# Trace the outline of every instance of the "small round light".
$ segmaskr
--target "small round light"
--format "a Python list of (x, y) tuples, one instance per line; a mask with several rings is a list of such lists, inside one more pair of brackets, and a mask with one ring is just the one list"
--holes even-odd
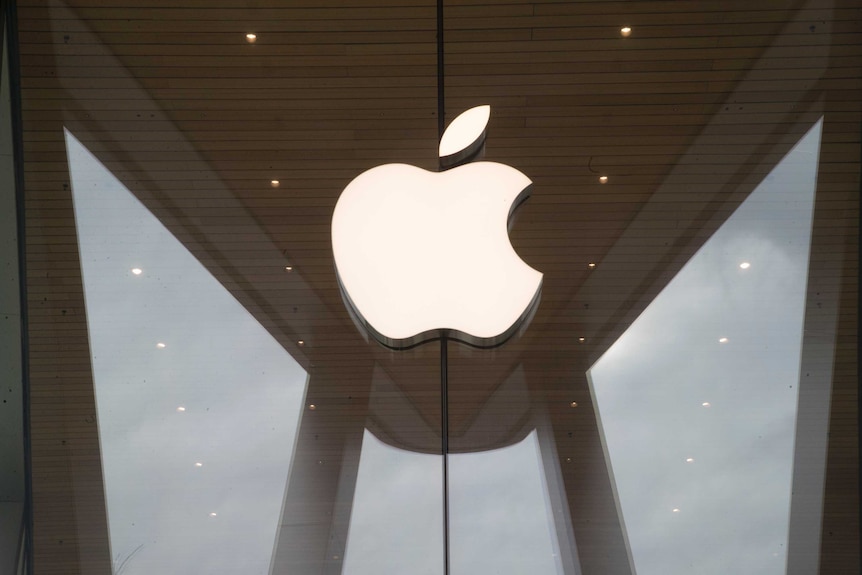
[(690, 463), (694, 462), (694, 459), (690, 457), (688, 459), (687, 457), (685, 461), (688, 463)]
[(217, 515), (217, 513), (215, 512), (210, 512), (209, 515), (211, 517), (216, 517)]
[(249, 43), (253, 43), (255, 42), (257, 38), (256, 34), (252, 33), (248, 33), (247, 35), (246, 33), (246, 38)]
[(579, 336), (578, 341), (581, 343), (585, 342), (585, 337), (580, 337)]
[(294, 271), (293, 270), (293, 267), (291, 266), (285, 266), (285, 271), (290, 272)]
[(718, 339), (719, 343), (726, 343), (729, 341), (727, 337), (722, 337)]
[(593, 262), (589, 262), (591, 263), (588, 263), (588, 267), (592, 269), (593, 268), (595, 268), (597, 264)]
[(576, 401), (572, 401), (570, 404), (570, 407), (574, 408), (578, 407), (578, 403)]
[(749, 269), (751, 265), (750, 263), (746, 261), (739, 264), (739, 267), (744, 270)]
[(678, 508), (673, 508), (672, 511), (674, 513), (679, 513), (680, 511), (680, 509)]
[(274, 179), (270, 182), (272, 187), (275, 188), (279, 187), (280, 183), (280, 181)]
[(305, 344), (304, 340), (298, 340), (297, 343), (300, 346), (304, 346)]
[(178, 412), (185, 412), (186, 410), (187, 409), (183, 406), (180, 406), (176, 408), (177, 413)]
[(194, 466), (199, 468), (203, 466), (203, 463), (201, 462), (196, 462)]
[(710, 402), (703, 402), (702, 405), (704, 407), (709, 407), (711, 406)]
[(140, 268), (132, 268), (131, 271), (132, 274), (137, 275), (141, 275), (142, 273), (142, 269)]
[(604, 175), (603, 175), (599, 177), (599, 182), (602, 184), (606, 184), (608, 181), (608, 177)]
[(316, 410), (316, 406), (315, 404), (311, 404), (308, 406), (311, 411)]
[(567, 463), (571, 463), (572, 462), (572, 458), (571, 457), (567, 457), (566, 460)]
[(162, 342), (158, 342), (156, 345), (156, 346), (158, 349), (162, 349), (166, 348), (166, 344)]
[(631, 27), (626, 26), (622, 28), (621, 27), (620, 32), (623, 37), (628, 37), (630, 36), (632, 31)]

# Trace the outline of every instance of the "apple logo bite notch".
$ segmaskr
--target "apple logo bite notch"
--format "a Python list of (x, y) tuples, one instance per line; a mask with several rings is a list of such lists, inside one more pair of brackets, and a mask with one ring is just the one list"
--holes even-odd
[(529, 196), (532, 182), (517, 169), (500, 163), (476, 160), (483, 154), (491, 106), (472, 107), (454, 119), (441, 137), (439, 152), (441, 171), (431, 172), (412, 165), (395, 163), (373, 167), (354, 178), (340, 195), (332, 216), (331, 238), (338, 285), (351, 318), (363, 334), (392, 349), (407, 349), (428, 341), (447, 338), (482, 348), (498, 347), (528, 323), (538, 307), (543, 275), (523, 262), (512, 247), (508, 234), (514, 211)]

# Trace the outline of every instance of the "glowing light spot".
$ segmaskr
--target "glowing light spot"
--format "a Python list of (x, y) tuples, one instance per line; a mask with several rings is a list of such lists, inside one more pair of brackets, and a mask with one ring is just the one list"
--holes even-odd
[[(444, 329), (455, 339), (480, 347), (494, 347), (509, 337), (530, 317), (539, 297), (543, 274), (527, 265), (511, 247), (507, 225), (513, 209), (529, 196), (531, 179), (511, 166), (489, 161), (468, 162), (474, 150), (480, 150), (491, 108), (486, 105), (469, 109), (452, 121), (441, 139), (439, 154), (442, 166), (455, 165), (462, 159), (468, 163), (434, 173), (402, 162), (379, 165), (358, 175), (347, 185), (337, 201), (331, 220), (332, 252), (340, 288), (348, 308), (366, 333), (390, 348), (406, 348), (436, 337)], [(410, 236), (411, 242), (391, 240)], [(439, 233), (442, 225), (448, 232)]]

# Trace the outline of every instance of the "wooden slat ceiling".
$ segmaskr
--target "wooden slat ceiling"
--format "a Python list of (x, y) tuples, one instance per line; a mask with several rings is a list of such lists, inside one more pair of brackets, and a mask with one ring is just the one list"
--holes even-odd
[[(426, 0), (324, 0), (315, 2), (182, 0), (155, 7), (139, 0), (23, 0), (18, 3), (25, 156), (36, 574), (111, 573), (85, 313), (63, 135), (64, 125), (137, 195), (311, 374), (308, 401), (323, 406), (303, 422), (284, 517), (272, 573), (340, 573), (330, 535), (344, 539), (349, 502), (338, 500), (339, 466), (313, 467), (321, 453), (355, 471), (356, 459), (349, 449), (367, 426), (391, 444), (431, 453), (439, 448), (438, 352), (433, 345), (397, 355), (363, 341), (346, 314), (337, 286), (329, 244), (329, 220), (339, 193), (355, 174), (393, 160), (436, 169), (437, 113), (436, 5)], [(862, 9), (854, 0), (760, 1), (527, 2), (520, 0), (447, 0), (445, 7), (445, 107), (447, 119), (480, 102), (493, 105), (486, 158), (514, 165), (534, 181), (533, 196), (521, 210), (510, 237), (521, 258), (546, 274), (541, 305), (525, 336), (489, 353), (450, 346), (451, 442), (455, 451), (497, 448), (523, 437), (525, 416), (553, 439), (561, 456), (581, 463), (561, 469), (583, 574), (631, 573), (584, 373), (819, 116), (825, 116), (811, 272), (838, 279), (831, 285), (838, 314), (825, 505), (819, 558), (791, 548), (791, 571), (819, 560), (820, 573), (858, 573), (857, 299), (860, 126), (862, 119)], [(500, 384), (521, 365), (530, 397), (529, 409), (503, 403), (499, 430), (471, 436), (470, 426)], [(397, 393), (381, 391), (374, 365), (399, 385)], [(629, 38), (619, 36), (622, 24), (634, 28)]]

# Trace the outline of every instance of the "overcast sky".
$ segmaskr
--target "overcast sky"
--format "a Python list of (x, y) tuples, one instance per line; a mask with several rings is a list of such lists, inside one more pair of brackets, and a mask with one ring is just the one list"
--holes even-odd
[[(556, 540), (535, 430), (518, 444), (497, 450), (450, 456), (450, 525), (451, 567), (453, 573), (491, 573), (501, 575), (554, 575), (561, 573)], [(416, 575), (438, 575), (442, 573), (443, 544), (441, 479), (442, 456), (414, 453), (388, 446), (366, 430), (364, 438), (343, 574), (348, 575), (366, 575), (408, 573)]]
[(66, 134), (83, 271), (112, 550), (116, 574), (133, 575), (208, 573), (267, 574), (306, 386), (306, 373), (288, 354), (155, 217), (71, 135)]
[[(306, 373), (155, 218), (70, 135), (68, 141), (93, 359), (112, 548), (117, 569), (124, 574), (267, 573), (306, 385)], [(819, 125), (783, 161), (590, 371), (634, 562), (639, 574), (784, 573), (801, 338)], [(561, 570), (536, 435), (532, 433), (520, 443), (501, 450), (450, 457), (452, 564), (454, 572), (557, 574)], [(434, 574), (442, 572), (441, 457), (394, 449), (365, 432), (344, 564), (345, 575), (396, 573)]]
[[(451, 573), (509, 575), (555, 575), (563, 573), (554, 521), (548, 497), (548, 489), (536, 431), (532, 431), (519, 443), (500, 449), (474, 453), (452, 454), (449, 458), (450, 538)], [(443, 573), (442, 456), (415, 453), (390, 446), (366, 431), (364, 436), (345, 554), (343, 575), (378, 575), (385, 574), (438, 575)], [(527, 396), (523, 371), (519, 366), (486, 405), (492, 413), (480, 413), (475, 425), (487, 430), (486, 417), (506, 417), (511, 411), (512, 399)], [(391, 383), (383, 370), (375, 369), (375, 389), (392, 390)], [(397, 401), (389, 391), (386, 398), (378, 398), (377, 411), (386, 412), (386, 400)], [(494, 409), (496, 400), (505, 404)]]
[[(125, 575), (208, 573), (267, 574), (305, 391), (306, 373), (148, 210), (73, 137), (66, 134), (83, 270), (112, 549), (116, 572)], [(484, 453), (450, 457), (452, 567), (458, 572), (490, 572), (507, 575), (560, 573), (557, 545), (536, 436), (534, 432), (518, 445)], [(441, 573), (443, 552), (441, 457), (392, 448), (365, 432), (344, 565), (344, 574)], [(506, 390), (524, 395), (522, 371), (518, 370)]]
[(819, 122), (797, 145), (701, 249), (623, 335), (590, 370), (590, 378), (638, 575), (745, 573), (785, 573), (798, 384), (812, 214), (820, 133)]

